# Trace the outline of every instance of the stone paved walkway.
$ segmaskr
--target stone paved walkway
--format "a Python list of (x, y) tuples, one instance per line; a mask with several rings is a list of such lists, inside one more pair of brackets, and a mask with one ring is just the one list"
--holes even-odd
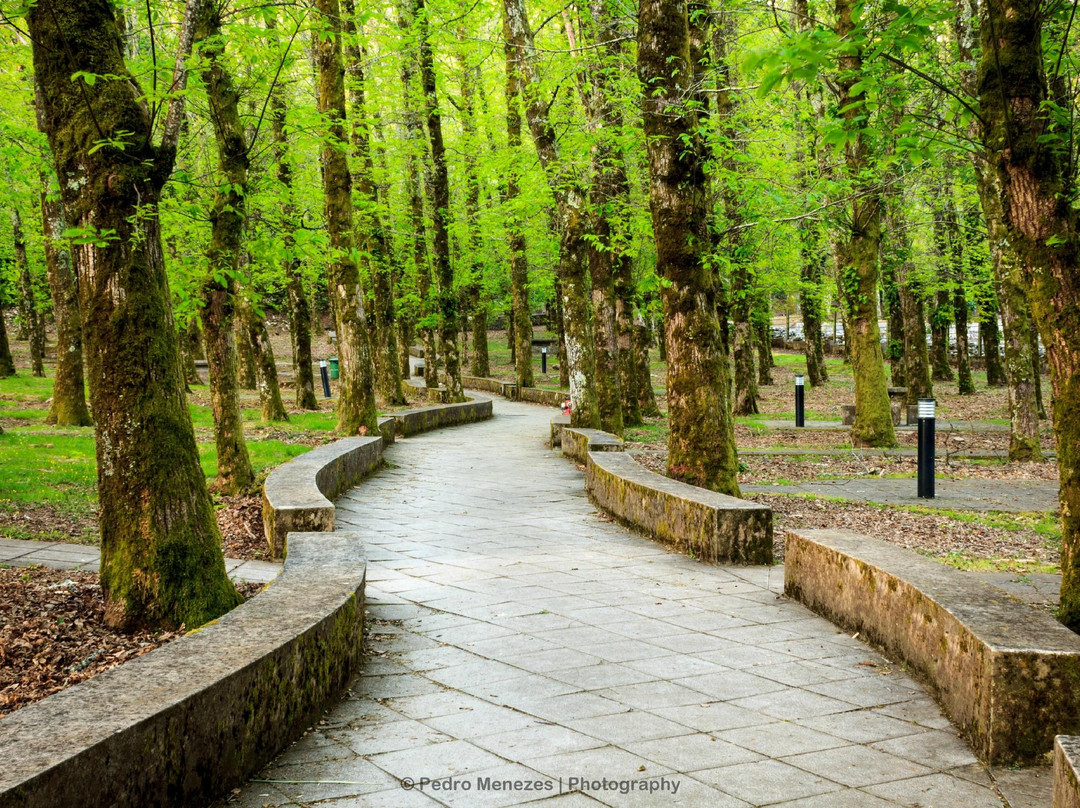
[(935, 498), (921, 500), (917, 495), (917, 480), (913, 478), (865, 478), (828, 480), (786, 485), (758, 485), (744, 486), (743, 491), (750, 493), (788, 494), (805, 494), (853, 501), (930, 508), (987, 512), (991, 511), (1014, 512), (1056, 512), (1058, 508), (1058, 486), (1057, 482), (983, 479), (944, 479), (940, 477), (935, 480)]
[[(535, 805), (545, 808), (783, 805), (787, 808), (906, 805), (927, 808), (980, 808), (1004, 805), (991, 780), (924, 690), (898, 667), (782, 595), (782, 568), (712, 568), (675, 554), (600, 517), (585, 498), (580, 471), (543, 446), (550, 410), (496, 400), (494, 420), (401, 440), (387, 452), (388, 466), (339, 501), (338, 525), (362, 531), (369, 547), (369, 630), (366, 668), (348, 696), (311, 731), (229, 801), (232, 806), (308, 805), (373, 808)], [(1043, 770), (1025, 778), (1014, 805), (1049, 805), (1048, 777)], [(489, 784), (515, 781), (520, 788), (493, 790)], [(656, 791), (629, 790), (644, 781)]]
[[(41, 565), (48, 567), (93, 572), (99, 572), (100, 551), (96, 546), (90, 545), (19, 540), (0, 538), (0, 565), (13, 566)], [(273, 580), (281, 570), (281, 564), (272, 562), (226, 558), (225, 563), (229, 577), (235, 581), (265, 583)]]

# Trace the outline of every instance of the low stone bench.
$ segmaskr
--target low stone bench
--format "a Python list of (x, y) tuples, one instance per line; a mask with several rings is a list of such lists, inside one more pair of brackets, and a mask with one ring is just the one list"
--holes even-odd
[(585, 428), (572, 428), (568, 426), (562, 429), (560, 442), (562, 455), (583, 464), (587, 463), (587, 456), (589, 452), (598, 452), (623, 451), (624, 443), (622, 439), (600, 430)]
[(857, 633), (922, 674), (979, 758), (990, 765), (1039, 764), (1053, 748), (1055, 734), (1080, 732), (1080, 638), (1049, 616), (1018, 601), (984, 581), (895, 545), (845, 531), (789, 531), (786, 536), (785, 593), (846, 629)]
[[(854, 404), (845, 404), (841, 406), (841, 420), (843, 425), (848, 426), (854, 425), (855, 415), (856, 408)], [(890, 406), (892, 422), (894, 426), (899, 426), (901, 422), (901, 413), (902, 405), (891, 401)]]
[(289, 554), (282, 573), (257, 596), (199, 630), (4, 717), (0, 723), (0, 808), (54, 808), (58, 806), (103, 806), (133, 808), (204, 805), (246, 781), (306, 730), (335, 701), (361, 665), (366, 561), (360, 536), (351, 532), (289, 535)]
[(515, 397), (516, 383), (512, 382), (506, 382), (499, 379), (480, 377), (476, 377), (463, 375), (462, 380), (463, 386), (468, 389), (480, 390), (486, 392), (502, 396), (508, 399), (512, 399)]
[(450, 403), (449, 390), (443, 386), (436, 387), (425, 387), (425, 393), (427, 400), (439, 403)]
[[(671, 479), (650, 471), (623, 452), (591, 452), (587, 454), (586, 489), (591, 501), (623, 523), (694, 557), (705, 561), (747, 564), (770, 564), (773, 560), (772, 512), (768, 507), (721, 494)], [(563, 430), (564, 449), (571, 430)]]
[(1080, 774), (1077, 767), (1080, 762), (1080, 736), (1056, 736), (1054, 744), (1053, 769), (1053, 808), (1080, 808)]
[(561, 438), (563, 429), (569, 427), (571, 421), (570, 416), (560, 415), (551, 419), (550, 424), (550, 445), (553, 449), (561, 446)]
[(530, 388), (527, 387), (518, 389), (517, 394), (518, 400), (531, 403), (535, 403), (555, 407), (561, 407), (565, 399), (569, 397), (569, 393), (562, 391), (556, 391), (538, 388)]
[(263, 518), (264, 530), (273, 558), (285, 557), (287, 535), (292, 532), (332, 531), (335, 525), (333, 500), (357, 483), (380, 464), (384, 441), (381, 436), (346, 438), (318, 447), (274, 469), (268, 476), (263, 487)]
[(492, 401), (488, 399), (472, 399), (465, 402), (413, 409), (394, 414), (398, 436), (405, 437), (437, 428), (471, 423), (492, 418)]

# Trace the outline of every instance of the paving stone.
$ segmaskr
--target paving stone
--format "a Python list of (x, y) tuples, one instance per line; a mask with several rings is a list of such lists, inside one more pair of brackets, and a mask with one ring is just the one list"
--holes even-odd
[[(756, 762), (735, 765), (695, 772), (694, 778), (755, 806), (761, 806), (839, 791), (841, 787), (838, 783), (820, 777), (776, 760), (764, 760)], [(827, 801), (823, 800), (818, 804), (827, 805)]]
[(776, 758), (794, 754), (823, 750), (848, 745), (846, 740), (790, 722), (784, 721), (732, 729), (717, 733), (720, 738), (771, 758)]
[[(1001, 808), (1001, 802), (992, 789), (942, 773), (866, 787), (866, 791), (889, 801), (893, 804), (915, 808), (955, 808), (960, 805), (966, 808)], [(1042, 803), (1043, 808), (1048, 803)]]
[(926, 767), (864, 746), (846, 746), (783, 758), (785, 762), (852, 787), (858, 787), (926, 774), (931, 770)]

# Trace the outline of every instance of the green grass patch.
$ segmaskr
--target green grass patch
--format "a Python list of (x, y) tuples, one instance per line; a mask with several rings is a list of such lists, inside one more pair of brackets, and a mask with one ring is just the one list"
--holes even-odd
[(1028, 559), (1021, 559), (1006, 557), (997, 557), (983, 558), (955, 551), (942, 556), (920, 551), (922, 555), (960, 570), (972, 571), (1005, 572), (1014, 573), (1020, 576), (1041, 573), (1060, 573), (1060, 565)]

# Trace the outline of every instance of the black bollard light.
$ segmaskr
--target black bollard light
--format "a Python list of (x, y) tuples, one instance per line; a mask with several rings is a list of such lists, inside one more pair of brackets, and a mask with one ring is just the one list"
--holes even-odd
[(795, 374), (795, 425), (799, 428), (805, 427), (804, 406), (804, 376), (801, 374)]
[(547, 358), (548, 354), (547, 347), (545, 346), (541, 348), (541, 357), (542, 373), (545, 374), (547, 373)]
[(324, 360), (320, 360), (320, 371), (324, 395), (325, 398), (331, 398), (329, 375), (327, 367), (327, 362)]
[(917, 485), (919, 498), (935, 499), (935, 399), (922, 398), (918, 399), (918, 481)]

